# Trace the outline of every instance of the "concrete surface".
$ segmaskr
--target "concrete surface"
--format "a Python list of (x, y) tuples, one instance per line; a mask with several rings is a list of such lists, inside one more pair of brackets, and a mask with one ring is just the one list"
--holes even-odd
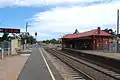
[(81, 52), (90, 54), (102, 56), (109, 57), (111, 58), (120, 60), (120, 53), (116, 53), (106, 52), (93, 50), (78, 50)]
[(17, 78), (19, 75), (19, 74), (21, 71), (24, 65), (28, 58), (28, 56), (15, 55), (17, 56), (13, 56), (5, 57), (2, 61), (0, 58), (0, 80), (17, 80)]
[(105, 52), (101, 50), (79, 50), (75, 49), (65, 48), (68, 49), (73, 50), (84, 53), (89, 54), (101, 56), (106, 57), (112, 58), (118, 60), (120, 60), (120, 53), (115, 53), (109, 52)]
[[(19, 80), (52, 80), (52, 79), (49, 72), (47, 67), (40, 52), (38, 48), (34, 48), (32, 52), (30, 57), (29, 58), (27, 62), (22, 70), (22, 71), (19, 76), (18, 79)], [(48, 65), (49, 65), (51, 70), (52, 70), (54, 76), (55, 74), (55, 79), (58, 80), (63, 80), (61, 76), (58, 76), (59, 74), (54, 66), (50, 63), (46, 57), (45, 57), (48, 63)]]

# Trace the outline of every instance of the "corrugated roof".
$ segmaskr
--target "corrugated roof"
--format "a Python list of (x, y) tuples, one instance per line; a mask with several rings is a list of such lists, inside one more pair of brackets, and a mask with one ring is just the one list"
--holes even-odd
[(77, 34), (68, 34), (62, 37), (62, 38), (66, 38), (70, 39), (75, 38), (80, 38), (94, 35), (97, 36), (99, 35), (104, 36), (112, 36), (112, 35), (104, 31), (100, 30), (100, 34), (98, 34), (98, 29), (94, 29), (94, 30), (89, 31)]

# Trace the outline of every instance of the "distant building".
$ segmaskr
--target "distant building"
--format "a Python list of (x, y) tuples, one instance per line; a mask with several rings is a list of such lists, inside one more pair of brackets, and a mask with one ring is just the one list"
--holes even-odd
[(69, 34), (65, 35), (61, 38), (62, 42), (62, 48), (69, 48), (80, 49), (95, 50), (102, 50), (104, 46), (104, 44), (109, 44), (110, 42), (109, 43), (110, 38), (112, 35), (106, 32), (101, 30), (99, 26), (98, 28), (93, 30), (81, 33), (75, 34)]

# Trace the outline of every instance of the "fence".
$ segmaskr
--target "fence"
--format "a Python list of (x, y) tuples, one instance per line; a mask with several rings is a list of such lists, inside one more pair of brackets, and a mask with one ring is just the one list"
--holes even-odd
[[(111, 52), (112, 52), (116, 53), (117, 51), (117, 43), (111, 43), (109, 44), (105, 44), (104, 47), (104, 51)], [(120, 44), (118, 44), (118, 52), (120, 52)]]
[[(11, 42), (9, 41), (2, 41), (4, 42), (0, 42), (0, 59), (2, 59), (7, 56), (12, 55), (10, 54), (14, 52), (11, 51)], [(35, 44), (31, 45), (22, 45), (18, 47), (21, 48), (17, 50), (25, 50), (26, 50), (34, 48), (32, 47), (37, 47), (37, 45)], [(14, 50), (16, 51), (17, 49)]]
[(10, 48), (5, 49), (7, 50), (1, 49), (0, 54), (2, 60), (3, 58), (10, 55)]
[(6, 49), (11, 47), (11, 42), (9, 41), (2, 41), (4, 42), (0, 42), (0, 48), (2, 49)]
[(10, 41), (2, 41), (4, 42), (0, 42), (0, 56), (2, 60), (5, 56), (9, 56), (10, 55), (11, 43)]

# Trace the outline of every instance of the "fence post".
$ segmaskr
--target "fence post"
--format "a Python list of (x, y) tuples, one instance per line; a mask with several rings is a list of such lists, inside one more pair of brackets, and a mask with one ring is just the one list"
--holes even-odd
[(4, 49), (2, 49), (2, 52), (1, 59), (5, 58), (4, 57)]
[(8, 48), (8, 57), (10, 54), (10, 48)]

